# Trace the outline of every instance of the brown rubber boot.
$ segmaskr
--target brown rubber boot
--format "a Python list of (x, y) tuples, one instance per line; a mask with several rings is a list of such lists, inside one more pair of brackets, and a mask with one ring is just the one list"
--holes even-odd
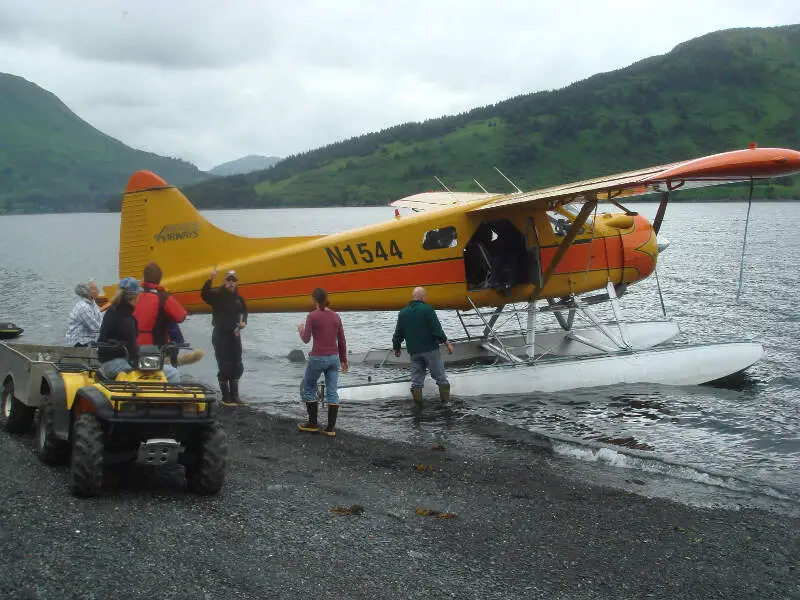
[(315, 433), (319, 432), (318, 419), (318, 404), (315, 400), (314, 402), (305, 402), (308, 415), (308, 420), (304, 423), (298, 424), (299, 431), (311, 433)]
[(328, 404), (328, 418), (327, 425), (323, 431), (322, 429), (322, 433), (328, 436), (332, 437), (336, 435), (335, 428), (339, 407), (339, 404)]
[(423, 391), (421, 387), (412, 387), (411, 390), (412, 397), (415, 403), (420, 404), (422, 403), (423, 396), (422, 391)]
[(441, 403), (445, 404), (450, 402), (450, 384), (441, 384), (438, 385)]

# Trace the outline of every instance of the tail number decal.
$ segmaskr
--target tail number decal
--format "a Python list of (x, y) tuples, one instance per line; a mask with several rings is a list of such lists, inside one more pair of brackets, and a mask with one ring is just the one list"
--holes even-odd
[(403, 254), (396, 241), (393, 238), (388, 245), (388, 254), (382, 241), (375, 241), (374, 249), (368, 242), (361, 242), (354, 245), (349, 244), (343, 247), (335, 246), (325, 248), (328, 257), (332, 267), (373, 263), (379, 259), (389, 261), (392, 256), (398, 260), (402, 260)]

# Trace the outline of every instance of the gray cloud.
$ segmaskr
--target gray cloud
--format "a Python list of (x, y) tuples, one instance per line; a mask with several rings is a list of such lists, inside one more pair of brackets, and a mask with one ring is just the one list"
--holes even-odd
[(0, 70), (20, 75), (55, 93), (73, 110), (97, 128), (134, 147), (189, 160), (204, 168), (251, 153), (285, 156), (400, 123), (443, 116), (537, 90), (558, 88), (596, 73), (618, 69), (650, 55), (665, 53), (679, 43), (712, 31), (739, 26), (767, 26), (800, 22), (800, 2), (774, 0), (725, 2), (724, 11), (717, 2), (675, 0), (671, 3), (575, 0), (564, 7), (527, 1), (449, 0), (382, 3), (364, 0), (296, 0), (290, 3), (239, 0), (225, 4), (203, 0), (83, 0), (79, 2), (0, 0)]

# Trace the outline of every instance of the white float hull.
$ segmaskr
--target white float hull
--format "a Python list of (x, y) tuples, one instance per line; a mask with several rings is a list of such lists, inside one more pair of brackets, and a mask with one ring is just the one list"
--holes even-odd
[[(619, 346), (627, 342), (633, 350), (645, 350), (665, 343), (676, 337), (680, 332), (678, 325), (671, 321), (624, 322), (621, 326), (625, 335), (624, 341), (616, 324), (608, 324), (607, 331), (613, 337), (609, 339), (603, 332), (596, 328), (579, 328), (569, 331), (561, 329), (537, 332), (535, 336), (535, 352), (537, 356), (543, 354), (558, 356), (585, 356), (600, 355), (619, 350)], [(454, 351), (452, 355), (448, 354), (444, 346), (440, 346), (446, 364), (454, 364), (482, 359), (494, 359), (497, 355), (483, 347), (483, 342), (479, 339), (454, 341)], [(400, 357), (395, 357), (391, 349), (380, 349), (362, 353), (354, 353), (349, 356), (349, 364), (368, 364), (386, 366), (407, 366), (410, 360), (404, 348)], [(500, 334), (500, 339), (513, 355), (526, 356), (526, 351), (524, 337), (519, 334)]]
[[(757, 362), (764, 354), (762, 344), (754, 342), (726, 343), (655, 349), (595, 357), (551, 359), (533, 363), (480, 367), (465, 371), (448, 373), (452, 395), (458, 397), (472, 397), (490, 394), (524, 394), (534, 392), (554, 392), (580, 388), (632, 383), (650, 383), (668, 385), (695, 385), (716, 380), (738, 372)], [(344, 401), (365, 401), (409, 395), (410, 379), (341, 387), (338, 395)], [(427, 376), (425, 386), (426, 393), (438, 395), (437, 385)]]

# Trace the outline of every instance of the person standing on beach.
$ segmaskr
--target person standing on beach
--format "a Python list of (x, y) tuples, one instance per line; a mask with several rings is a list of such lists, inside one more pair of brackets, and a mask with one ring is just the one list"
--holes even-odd
[(69, 316), (66, 338), (67, 346), (78, 347), (86, 347), (92, 344), (96, 343), (103, 319), (103, 315), (95, 300), (99, 293), (98, 285), (91, 279), (88, 283), (80, 283), (75, 286), (75, 293), (79, 296), (79, 300), (74, 306)]
[(411, 360), (411, 392), (413, 400), (417, 403), (422, 403), (422, 392), (427, 369), (438, 384), (441, 402), (448, 403), (450, 398), (450, 385), (445, 373), (444, 362), (439, 347), (440, 342), (446, 344), (449, 354), (453, 353), (453, 346), (444, 333), (433, 307), (425, 302), (426, 294), (424, 287), (418, 287), (413, 290), (411, 302), (399, 313), (393, 340), (393, 348), (396, 356), (401, 356), (401, 344), (405, 339), (407, 351)]
[(345, 336), (340, 316), (328, 307), (328, 295), (325, 289), (315, 288), (311, 296), (315, 309), (308, 315), (304, 324), (298, 325), (298, 333), (305, 344), (313, 338), (313, 345), (308, 360), (302, 384), (301, 392), (308, 414), (308, 421), (297, 426), (300, 431), (314, 433), (320, 431), (318, 423), (318, 403), (316, 397), (316, 388), (319, 377), (324, 373), (326, 401), (328, 406), (328, 422), (322, 433), (329, 436), (336, 436), (335, 427), (339, 408), (338, 387), (339, 371), (348, 372), (348, 367)]
[(212, 289), (213, 281), (218, 272), (215, 265), (201, 290), (201, 298), (212, 307), (212, 341), (218, 366), (218, 379), (222, 395), (222, 404), (229, 406), (240, 404), (238, 383), (243, 373), (242, 348), (240, 333), (247, 325), (248, 312), (245, 300), (237, 291), (239, 279), (235, 271), (231, 270), (226, 273), (223, 285)]

